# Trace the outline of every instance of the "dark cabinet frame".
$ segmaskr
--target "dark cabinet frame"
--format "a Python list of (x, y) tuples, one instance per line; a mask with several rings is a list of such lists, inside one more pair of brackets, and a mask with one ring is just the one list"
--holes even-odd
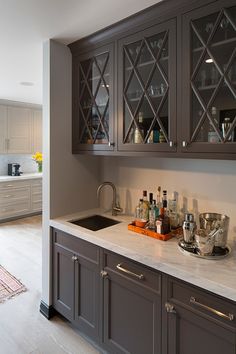
[[(112, 45), (114, 49), (114, 86), (113, 90), (114, 106), (112, 119), (114, 126), (114, 138), (112, 146), (100, 147), (96, 145), (90, 146), (86, 143), (77, 147), (74, 143), (73, 153), (88, 153), (96, 155), (152, 156), (169, 157), (203, 158), (224, 159), (236, 159), (236, 143), (217, 144), (205, 143), (190, 143), (190, 102), (189, 81), (190, 60), (189, 56), (190, 44), (190, 36), (189, 20), (215, 10), (219, 10), (222, 6), (227, 7), (235, 4), (233, 0), (193, 0), (189, 1), (185, 0), (166, 0), (155, 5), (92, 35), (68, 45), (72, 51), (73, 63), (75, 58), (86, 53), (96, 50), (105, 45)], [(177, 70), (177, 81), (174, 88), (175, 77), (171, 82), (173, 94), (170, 105), (170, 135), (171, 147), (167, 144), (127, 144), (123, 144), (123, 111), (122, 60), (121, 45), (132, 37), (140, 39), (144, 36), (156, 26), (165, 27), (172, 21), (176, 21), (176, 43), (176, 63), (171, 59)], [(73, 64), (73, 130), (77, 128), (76, 103), (76, 77)]]
[(236, 5), (234, 0), (220, 0), (218, 1), (187, 13), (183, 14), (182, 19), (182, 56), (182, 73), (183, 77), (182, 86), (183, 97), (182, 102), (182, 114), (183, 120), (181, 136), (181, 140), (182, 144), (180, 146), (182, 152), (187, 153), (205, 153), (209, 156), (216, 153), (225, 155), (228, 154), (236, 153), (236, 142), (214, 144), (206, 142), (197, 142), (191, 141), (190, 131), (191, 127), (191, 88), (190, 84), (191, 70), (191, 33), (190, 22), (197, 19), (220, 11), (220, 9)]
[[(149, 152), (151, 151), (170, 152), (176, 151), (176, 22), (175, 18), (152, 27), (122, 39), (118, 41), (118, 100), (118, 151), (145, 151)], [(123, 143), (124, 127), (124, 83), (124, 47), (132, 43), (142, 40), (146, 41), (146, 38), (159, 34), (166, 31), (168, 40), (168, 50), (169, 54), (168, 65), (168, 89), (167, 93), (168, 101), (168, 122), (169, 132), (168, 141), (165, 143), (139, 144)], [(147, 93), (147, 88), (144, 82), (144, 93)], [(150, 83), (152, 77), (150, 77), (148, 81)], [(152, 101), (151, 104), (153, 106)]]

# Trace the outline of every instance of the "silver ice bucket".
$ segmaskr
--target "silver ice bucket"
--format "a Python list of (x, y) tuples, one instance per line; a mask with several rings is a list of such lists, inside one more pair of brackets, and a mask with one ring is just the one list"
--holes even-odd
[(208, 213), (202, 213), (199, 215), (200, 227), (202, 229), (204, 229), (209, 233), (215, 229), (222, 228), (223, 232), (218, 234), (215, 238), (215, 241), (214, 246), (223, 248), (226, 247), (228, 234), (229, 224), (229, 220), (231, 219), (227, 216), (222, 214), (212, 213)]

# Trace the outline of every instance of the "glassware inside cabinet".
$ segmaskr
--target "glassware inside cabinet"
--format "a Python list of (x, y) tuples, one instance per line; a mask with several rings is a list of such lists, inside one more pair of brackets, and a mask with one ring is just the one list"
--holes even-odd
[(236, 122), (236, 20), (236, 6), (206, 16), (191, 22), (191, 43), (192, 47), (191, 62), (191, 79), (190, 81), (192, 102), (191, 117), (191, 141), (212, 143), (216, 144), (234, 142), (236, 137), (234, 133)]
[(79, 90), (80, 94), (79, 101), (80, 126), (79, 127), (79, 139), (80, 143), (89, 144), (108, 144), (109, 138), (109, 63), (109, 53), (104, 53), (86, 60), (79, 63)]
[(168, 49), (168, 31), (155, 35), (124, 46), (124, 93), (123, 97), (124, 103), (124, 134), (123, 139), (124, 143), (133, 144), (143, 144), (168, 143), (169, 125), (168, 121), (169, 117), (168, 96), (169, 87), (168, 68), (169, 64)]

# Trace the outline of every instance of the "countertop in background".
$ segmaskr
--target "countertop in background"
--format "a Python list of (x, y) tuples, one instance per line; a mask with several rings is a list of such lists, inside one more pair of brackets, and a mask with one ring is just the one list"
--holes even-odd
[(10, 176), (6, 175), (0, 176), (0, 182), (14, 181), (18, 181), (37, 178), (42, 178), (43, 174), (41, 173), (24, 173), (20, 176)]

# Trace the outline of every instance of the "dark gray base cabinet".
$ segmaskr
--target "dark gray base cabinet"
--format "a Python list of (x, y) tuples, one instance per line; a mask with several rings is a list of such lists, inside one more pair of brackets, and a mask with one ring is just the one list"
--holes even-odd
[(104, 312), (104, 346), (110, 353), (123, 354), (131, 353), (136, 354), (161, 354), (161, 277), (159, 273), (155, 273), (120, 256), (108, 252), (104, 252)]
[[(236, 354), (236, 325), (235, 314), (236, 306), (230, 302), (207, 293), (192, 286), (189, 286), (179, 281), (168, 278), (166, 280), (167, 300), (165, 303), (165, 314), (163, 320), (166, 329), (165, 338), (165, 344), (164, 353), (169, 354), (232, 354)], [(230, 316), (234, 316), (234, 319)]]
[(53, 245), (53, 305), (56, 310), (73, 323), (84, 333), (97, 342), (99, 339), (99, 319), (100, 297), (99, 248), (89, 243), (72, 236), (64, 233), (58, 230), (54, 230), (53, 235), (54, 240)]
[(179, 280), (161, 273), (124, 257), (102, 249), (90, 243), (60, 231), (53, 229), (53, 307), (102, 348), (111, 354), (236, 354), (236, 303), (225, 299)]

